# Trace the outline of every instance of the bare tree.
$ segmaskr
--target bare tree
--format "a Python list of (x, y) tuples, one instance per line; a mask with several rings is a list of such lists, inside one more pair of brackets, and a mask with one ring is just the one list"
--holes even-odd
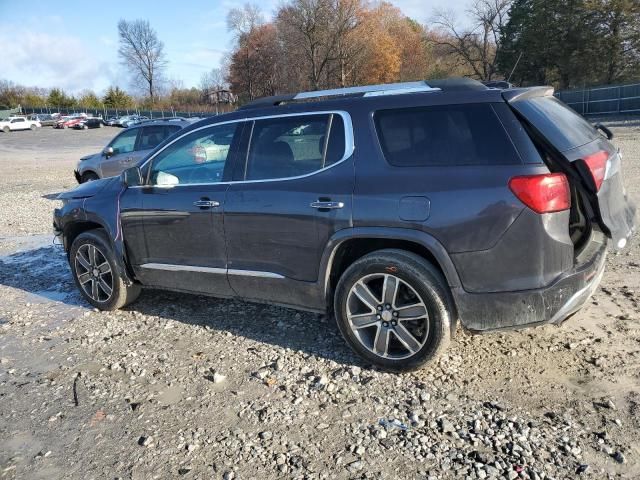
[(129, 22), (123, 19), (118, 22), (118, 30), (120, 45), (118, 53), (123, 63), (133, 70), (134, 82), (138, 85), (143, 86), (152, 102), (158, 91), (161, 79), (167, 63), (164, 51), (164, 44), (159, 39), (156, 32), (151, 27), (149, 22), (145, 20), (137, 20)]
[(513, 0), (477, 0), (468, 11), (471, 22), (471, 28), (461, 29), (457, 26), (455, 16), (449, 12), (436, 11), (433, 21), (440, 29), (444, 35), (438, 43), (446, 47), (450, 55), (457, 56), (460, 63), (465, 64), (479, 80), (491, 80), (497, 70), (496, 54), (500, 46), (500, 33), (508, 18), (508, 10)]
[(256, 4), (250, 3), (246, 3), (240, 8), (234, 8), (229, 11), (227, 15), (227, 29), (231, 32), (238, 38), (244, 35), (248, 35), (252, 30), (264, 23), (264, 18), (260, 9)]
[(220, 90), (226, 88), (227, 84), (226, 79), (227, 75), (223, 69), (224, 68), (213, 68), (208, 72), (204, 73), (201, 77), (200, 83), (200, 87), (205, 93), (210, 90)]
[(357, 0), (295, 0), (279, 10), (277, 23), (283, 42), (288, 45), (285, 51), (301, 53), (306, 62), (307, 74), (311, 88), (318, 90), (326, 77), (330, 66), (334, 61), (342, 62), (340, 70), (340, 83), (344, 84), (346, 80), (346, 66), (343, 62), (346, 58), (347, 47), (345, 43), (347, 35), (357, 27), (358, 23), (357, 13), (361, 3)]

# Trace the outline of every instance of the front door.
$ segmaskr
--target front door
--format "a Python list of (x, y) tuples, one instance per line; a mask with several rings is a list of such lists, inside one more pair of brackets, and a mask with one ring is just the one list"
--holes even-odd
[(101, 177), (109, 177), (118, 175), (131, 164), (135, 153), (135, 147), (139, 129), (126, 129), (111, 141), (107, 148), (112, 147), (113, 153), (109, 156), (104, 156), (100, 163)]
[(353, 183), (352, 141), (345, 134), (345, 119), (339, 114), (324, 113), (315, 115), (309, 114), (257, 120), (246, 126), (246, 130), (251, 129), (248, 150), (228, 192), (225, 207), (225, 229), (227, 233), (228, 271), (229, 282), (237, 295), (245, 298), (315, 308), (319, 306), (306, 303), (318, 301), (310, 291), (318, 280), (319, 264), (324, 246), (335, 231), (350, 226)]
[(147, 185), (136, 189), (141, 209), (133, 214), (137, 219), (141, 218), (144, 235), (144, 243), (132, 241), (128, 242), (128, 248), (134, 248), (135, 268), (136, 274), (143, 284), (165, 288), (224, 296), (232, 295), (226, 276), (226, 258), (223, 216), (228, 184), (222, 182), (232, 162), (230, 158), (235, 150), (234, 140), (236, 131), (241, 129), (241, 124), (226, 124), (198, 129), (176, 140), (154, 157), (149, 168), (145, 168), (148, 178)]

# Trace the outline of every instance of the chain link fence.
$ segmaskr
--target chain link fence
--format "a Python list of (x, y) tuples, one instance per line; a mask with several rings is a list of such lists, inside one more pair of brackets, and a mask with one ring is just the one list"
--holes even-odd
[[(584, 89), (559, 91), (554, 95), (584, 116), (592, 115), (621, 114), (640, 114), (640, 83), (610, 86), (600, 86)], [(70, 108), (48, 107), (22, 107), (23, 114), (40, 113), (59, 113), (65, 115), (80, 113), (84, 113), (96, 116), (100, 116), (105, 119), (127, 115), (140, 115), (150, 118), (195, 117), (201, 118), (213, 116), (225, 112), (205, 111), (147, 110), (133, 109), (95, 109), (78, 107)]]
[(151, 110), (129, 109), (95, 109), (79, 107), (67, 108), (48, 107), (22, 107), (23, 114), (44, 114), (59, 113), (63, 115), (70, 115), (80, 113), (85, 113), (92, 116), (101, 117), (106, 120), (113, 117), (119, 117), (127, 115), (136, 115), (145, 116), (152, 119), (178, 117), (195, 118), (203, 118), (217, 115), (217, 113), (212, 111), (204, 112), (179, 111), (173, 110)]
[(556, 96), (579, 113), (586, 116), (593, 115), (622, 114), (640, 114), (640, 83), (611, 86), (601, 86), (580, 90), (569, 90), (556, 92)]

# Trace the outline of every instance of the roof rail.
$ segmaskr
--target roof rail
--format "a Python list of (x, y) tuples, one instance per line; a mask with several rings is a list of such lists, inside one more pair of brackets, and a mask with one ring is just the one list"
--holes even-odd
[(348, 96), (360, 96), (364, 97), (426, 92), (437, 91), (441, 89), (429, 86), (425, 81), (417, 81), (415, 82), (408, 82), (384, 84), (350, 87), (324, 90), (312, 91), (261, 98), (251, 102), (241, 107), (243, 109), (254, 108), (279, 105), (285, 103), (300, 100), (307, 100), (327, 97)]

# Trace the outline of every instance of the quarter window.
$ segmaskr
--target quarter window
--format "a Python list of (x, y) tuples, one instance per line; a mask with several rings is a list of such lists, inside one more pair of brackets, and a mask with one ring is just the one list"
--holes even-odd
[(344, 124), (340, 115), (336, 114), (297, 116), (260, 120), (254, 122), (249, 151), (246, 159), (245, 180), (261, 180), (293, 177), (308, 174), (326, 167), (338, 161), (343, 157), (345, 149)]
[(376, 129), (385, 158), (391, 165), (400, 166), (494, 165), (522, 163), (497, 116), (490, 104), (471, 104), (386, 110), (377, 112), (375, 116)]
[(240, 127), (238, 123), (231, 123), (198, 130), (184, 136), (169, 146), (155, 157), (151, 171), (151, 184), (162, 186), (201, 183), (216, 183), (222, 181), (225, 166), (227, 162), (236, 131)]

